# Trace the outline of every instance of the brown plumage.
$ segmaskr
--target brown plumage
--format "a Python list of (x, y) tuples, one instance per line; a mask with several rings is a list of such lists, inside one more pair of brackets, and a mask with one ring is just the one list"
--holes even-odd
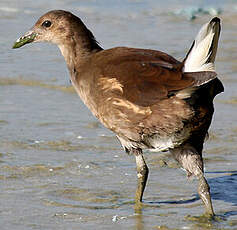
[(220, 21), (217, 17), (213, 19), (201, 29), (189, 52), (182, 63), (165, 53), (153, 50), (122, 47), (104, 50), (100, 47), (92, 34), (79, 18), (69, 12), (59, 10), (48, 12), (40, 18), (32, 29), (15, 43), (14, 49), (31, 42), (46, 41), (57, 44), (65, 58), (71, 77), (72, 84), (83, 101), (91, 111), (104, 125), (115, 133), (126, 151), (135, 155), (136, 159), (138, 176), (138, 183), (135, 200), (139, 203), (142, 199), (148, 174), (148, 168), (142, 155), (142, 148), (153, 148), (159, 150), (170, 150), (188, 174), (197, 176), (200, 181), (198, 191), (200, 196), (205, 205), (207, 214), (214, 215), (210, 197), (209, 188), (203, 174), (203, 166), (202, 155), (203, 143), (212, 119), (213, 111), (213, 98), (219, 93), (223, 91), (223, 86), (216, 76), (214, 69), (214, 63), (220, 30)]

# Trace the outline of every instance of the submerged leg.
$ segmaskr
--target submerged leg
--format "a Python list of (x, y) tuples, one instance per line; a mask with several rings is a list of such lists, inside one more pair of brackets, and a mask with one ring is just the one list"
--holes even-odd
[(187, 144), (181, 147), (177, 148), (176, 148), (171, 151), (173, 155), (175, 158), (187, 172), (188, 176), (190, 176), (195, 175), (197, 178), (199, 182), (198, 189), (198, 193), (204, 205), (206, 210), (205, 214), (209, 215), (214, 216), (214, 214), (210, 193), (210, 189), (208, 184), (204, 176), (203, 169), (203, 161), (201, 156), (194, 147), (191, 146)]
[(143, 193), (145, 188), (148, 176), (149, 171), (144, 159), (141, 149), (134, 149), (133, 152), (135, 156), (136, 160), (137, 170), (137, 178), (138, 176), (137, 187), (135, 197), (135, 201), (138, 202), (142, 202)]

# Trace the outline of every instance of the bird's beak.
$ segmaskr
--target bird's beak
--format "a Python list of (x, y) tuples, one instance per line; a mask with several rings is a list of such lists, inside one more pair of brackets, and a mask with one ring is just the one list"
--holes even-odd
[(18, 39), (17, 39), (12, 48), (15, 49), (15, 48), (19, 48), (28, 43), (30, 43), (34, 41), (37, 35), (38, 34), (33, 31), (28, 31), (27, 33)]

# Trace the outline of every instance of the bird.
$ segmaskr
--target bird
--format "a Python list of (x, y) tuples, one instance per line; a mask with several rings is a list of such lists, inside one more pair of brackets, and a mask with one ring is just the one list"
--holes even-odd
[(149, 171), (143, 155), (143, 149), (153, 149), (157, 151), (170, 151), (171, 155), (179, 162), (182, 168), (186, 170), (188, 176), (195, 176), (198, 180), (198, 193), (205, 207), (204, 215), (215, 216), (209, 186), (204, 174), (204, 170), (202, 154), (204, 141), (208, 135), (208, 130), (211, 123), (214, 110), (213, 100), (216, 95), (224, 91), (223, 85), (217, 77), (214, 64), (217, 51), (221, 27), (220, 18), (215, 17), (202, 26), (185, 57), (181, 62), (161, 51), (140, 48), (118, 47), (107, 49), (102, 48), (91, 31), (86, 26), (80, 18), (70, 12), (62, 10), (52, 10), (41, 16), (32, 28), (25, 34), (15, 41), (13, 48), (19, 48), (28, 43), (41, 42), (49, 42), (57, 45), (65, 59), (69, 71), (72, 84), (80, 98), (98, 120), (107, 128), (114, 132), (126, 153), (135, 156), (137, 176), (137, 186), (135, 194), (135, 204), (141, 204), (148, 177)]

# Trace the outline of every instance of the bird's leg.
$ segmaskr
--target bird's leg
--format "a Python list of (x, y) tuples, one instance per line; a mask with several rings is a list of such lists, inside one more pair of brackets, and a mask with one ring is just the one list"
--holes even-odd
[(136, 203), (141, 202), (142, 202), (143, 193), (145, 188), (148, 176), (149, 170), (146, 164), (143, 156), (142, 151), (141, 149), (134, 149), (133, 152), (135, 156), (136, 160), (137, 172), (138, 181), (137, 182), (137, 187), (136, 191), (135, 198)]
[(209, 186), (204, 176), (203, 169), (203, 160), (201, 154), (195, 148), (188, 144), (172, 150), (171, 151), (176, 160), (181, 164), (183, 168), (187, 171), (188, 177), (194, 175), (196, 176), (199, 182), (198, 189), (198, 193), (204, 205), (206, 210), (205, 214), (209, 216), (214, 216), (214, 213), (211, 199), (210, 190)]
[(209, 216), (214, 216), (214, 213), (211, 199), (210, 190), (209, 186), (202, 172), (201, 174), (197, 175), (197, 177), (199, 181), (198, 189), (198, 193), (205, 207), (206, 211), (206, 213), (205, 214)]

